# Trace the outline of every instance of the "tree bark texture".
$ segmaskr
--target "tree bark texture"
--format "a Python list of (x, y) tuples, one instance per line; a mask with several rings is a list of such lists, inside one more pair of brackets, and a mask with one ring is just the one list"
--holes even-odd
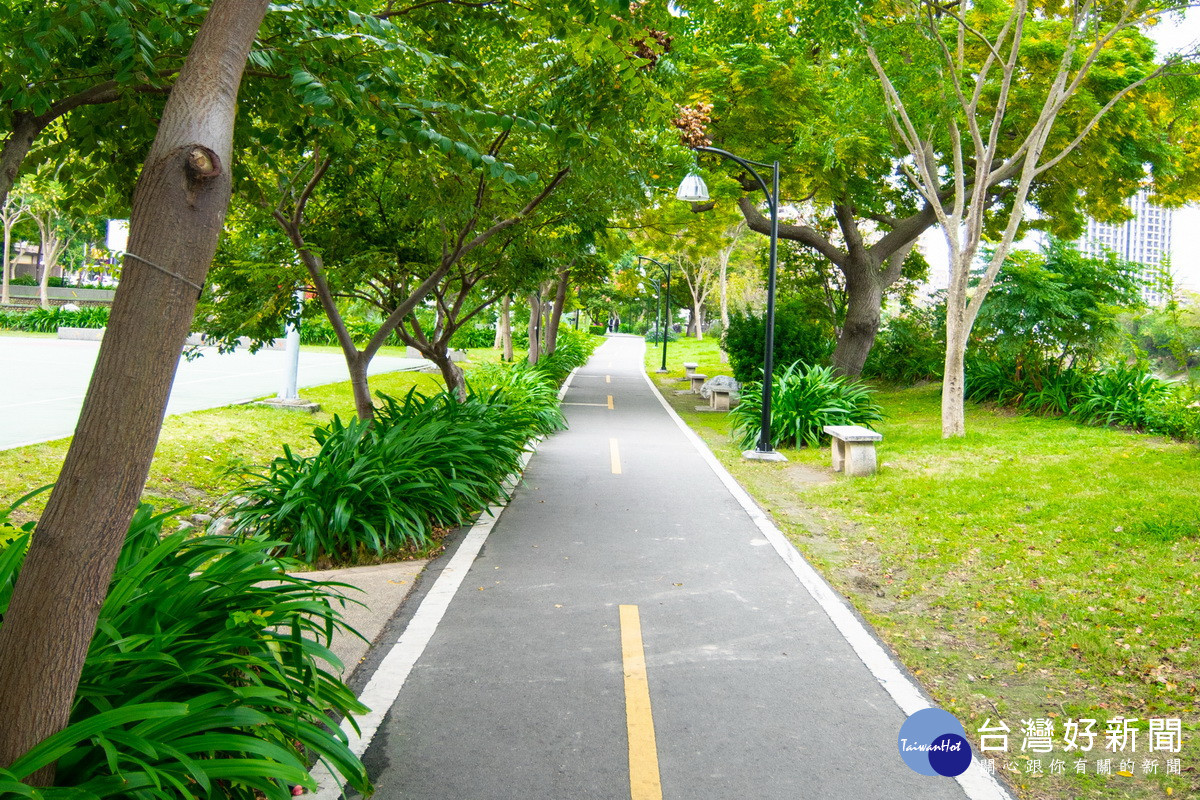
[[(908, 217), (889, 221), (890, 231), (871, 246), (863, 241), (853, 206), (848, 203), (834, 203), (833, 209), (847, 246), (843, 249), (832, 244), (821, 232), (804, 225), (780, 223), (778, 237), (805, 245), (823, 256), (842, 271), (847, 283), (847, 318), (838, 337), (832, 364), (842, 374), (853, 378), (860, 375), (878, 332), (883, 295), (901, 276), (903, 263), (922, 232), (936, 224), (937, 218), (933, 207), (928, 204)], [(762, 234), (769, 234), (770, 224), (749, 196), (743, 196), (737, 201), (748, 228)], [(872, 314), (866, 310), (871, 301), (877, 303)], [(856, 316), (852, 321), (850, 307), (855, 309)], [(872, 328), (870, 321), (872, 315), (875, 321)], [(855, 298), (865, 292), (865, 297)]]
[(948, 313), (947, 324), (947, 342), (942, 391), (942, 433), (944, 439), (965, 436), (965, 350), (970, 327), (966, 325), (961, 308), (957, 314)]
[(511, 320), (511, 296), (506, 295), (503, 300), (498, 323), (498, 329), (499, 345), (502, 349), (502, 360), (506, 362), (514, 361)]
[(881, 312), (884, 288), (865, 270), (847, 271), (847, 306), (844, 320), (831, 361), (835, 370), (846, 376), (855, 377), (860, 375), (875, 341), (881, 322)]
[(546, 334), (546, 354), (554, 354), (556, 347), (556, 342), (569, 284), (570, 274), (570, 267), (560, 272), (556, 293)]
[(435, 354), (431, 354), (431, 358), (439, 369), (444, 380), (446, 388), (460, 403), (466, 401), (467, 395), (465, 378), (463, 371), (451, 358), (448, 350), (443, 349)]
[(27, 111), (14, 114), (11, 133), (0, 149), (0, 203), (5, 201), (18, 176), (21, 165), (28, 154), (36, 137), (46, 125)]
[[(0, 719), (7, 721), (0, 733), (0, 766), (6, 766), (67, 723), (83, 663), (128, 525), (145, 484), (178, 360), (220, 233), (231, 191), (229, 164), (237, 93), (247, 56), (267, 7), (267, 0), (216, 0), (209, 11), (169, 100), (134, 193), (129, 248), (122, 280), (72, 443), (29, 550), (0, 633)], [(53, 781), (52, 766), (31, 778), (39, 786)]]
[(534, 292), (529, 295), (530, 317), (528, 328), (529, 347), (528, 352), (528, 364), (536, 365), (540, 357), (540, 339), (541, 305), (539, 292)]
[(10, 288), (11, 238), (12, 226), (6, 219), (3, 225), (3, 244), (4, 250), (2, 258), (2, 266), (0, 266), (0, 304), (6, 305), (10, 303)]

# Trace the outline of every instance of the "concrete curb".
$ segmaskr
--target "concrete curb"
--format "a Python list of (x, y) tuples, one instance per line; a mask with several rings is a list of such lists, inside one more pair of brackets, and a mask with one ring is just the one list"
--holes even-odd
[[(358, 759), (364, 755), (398, 696), (413, 667), (425, 649), (491, 531), (508, 505), (512, 493), (541, 442), (540, 437), (524, 455), (519, 472), (510, 477), (503, 500), (484, 511), (460, 543), (428, 590), (400, 635), (385, 653), (357, 698), (370, 709), (367, 714), (342, 720), (340, 728), (346, 736), (350, 750)], [(336, 800), (343, 797), (343, 783), (340, 776), (324, 761), (319, 761), (309, 772), (319, 787), (311, 796), (315, 800)], [(569, 388), (577, 370), (572, 370), (557, 395), (561, 402)]]
[[(648, 374), (643, 371), (643, 376), (662, 406), (776, 551), (816, 602), (820, 605), (858, 657), (906, 715), (934, 706), (917, 684), (910, 679), (904, 667), (887, 652), (872, 630), (867, 627), (848, 604), (806, 560), (699, 437), (664, 398)], [(1015, 800), (1008, 790), (993, 776), (984, 770), (979, 759), (975, 757), (967, 771), (955, 779), (971, 800)]]

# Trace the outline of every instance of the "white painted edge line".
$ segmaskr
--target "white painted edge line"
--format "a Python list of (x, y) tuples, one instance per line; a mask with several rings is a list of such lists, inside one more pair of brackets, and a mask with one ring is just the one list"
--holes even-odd
[[(435, 581), (401, 635), (384, 657), (357, 699), (370, 709), (367, 713), (352, 719), (348, 717), (341, 722), (340, 729), (346, 734), (350, 751), (360, 759), (366, 752), (384, 719), (396, 701), (412, 669), (423, 653), (491, 531), (508, 505), (511, 494), (540, 443), (540, 438), (523, 454), (520, 470), (506, 481), (505, 499), (485, 510), (459, 546), (454, 555)], [(309, 797), (313, 800), (337, 800), (343, 796), (344, 781), (325, 761), (318, 761), (310, 772), (318, 787)], [(575, 374), (574, 369), (568, 376), (559, 392), (560, 401), (564, 397)]]
[[(826, 581), (806, 560), (721, 463), (703, 441), (665, 400), (643, 368), (643, 376), (655, 397), (737, 501), (813, 598), (822, 608), (863, 663), (907, 716), (931, 705), (919, 688), (904, 673), (892, 657), (879, 643)], [(1011, 794), (991, 775), (984, 770), (976, 756), (967, 771), (956, 779), (970, 800), (1013, 800)]]

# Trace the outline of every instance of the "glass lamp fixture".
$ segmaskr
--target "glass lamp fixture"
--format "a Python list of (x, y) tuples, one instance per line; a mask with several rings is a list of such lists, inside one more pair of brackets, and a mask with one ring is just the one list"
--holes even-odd
[(688, 174), (683, 180), (677, 192), (677, 199), (686, 202), (707, 202), (710, 198), (705, 182), (698, 174), (693, 172)]

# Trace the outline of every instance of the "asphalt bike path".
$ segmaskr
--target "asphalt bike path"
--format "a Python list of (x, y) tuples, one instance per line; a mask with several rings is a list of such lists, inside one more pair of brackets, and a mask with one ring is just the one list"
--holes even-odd
[(632, 338), (610, 338), (573, 378), (563, 406), (571, 428), (544, 441), (410, 671), (364, 756), (379, 798), (413, 800), (499, 800), (839, 798), (963, 798), (968, 796), (954, 779), (918, 776), (901, 762), (896, 737), (906, 715), (662, 405), (642, 373), (643, 341)]

